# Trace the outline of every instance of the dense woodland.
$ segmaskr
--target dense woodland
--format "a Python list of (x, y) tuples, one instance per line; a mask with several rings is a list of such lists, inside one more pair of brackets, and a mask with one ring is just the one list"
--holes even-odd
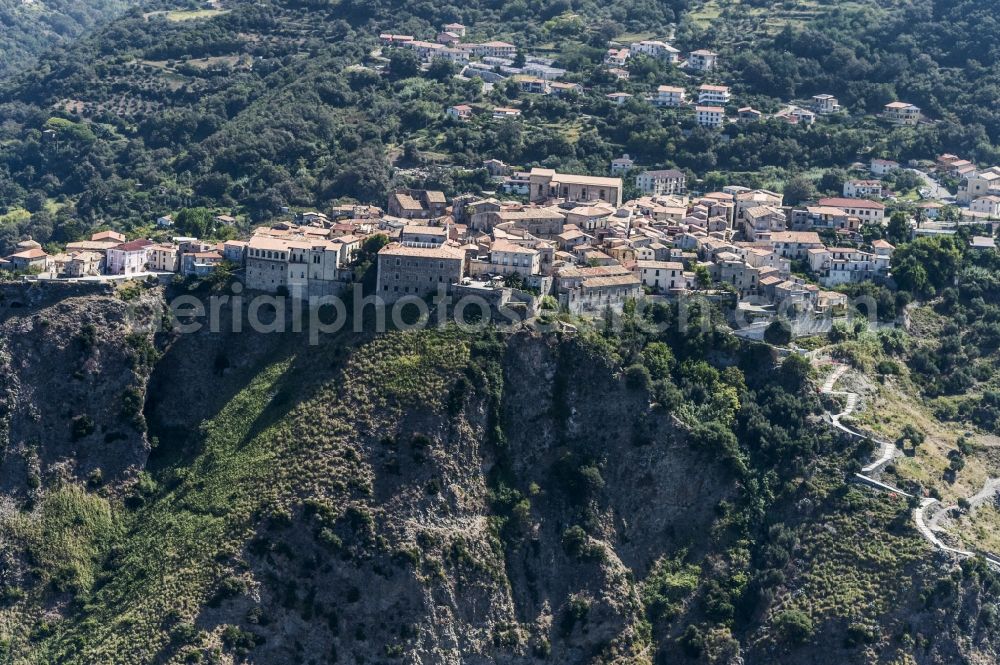
[(14, 72), (30, 63), (32, 59), (51, 49), (54, 45), (71, 41), (100, 23), (109, 20), (134, 3), (129, 0), (90, 0), (83, 2), (76, 0), (41, 0), (33, 2), (22, 0), (0, 0), (0, 76)]
[[(489, 187), (481, 160), (493, 157), (521, 166), (541, 165), (604, 174), (610, 159), (626, 151), (644, 166), (680, 167), (710, 188), (726, 182), (777, 187), (799, 172), (838, 169), (867, 157), (928, 158), (947, 150), (988, 163), (1000, 157), (1000, 113), (993, 102), (998, 98), (997, 18), (986, 0), (833, 8), (775, 33), (762, 29), (751, 12), (729, 7), (708, 28), (690, 18), (688, 2), (622, 2), (607, 6), (590, 2), (369, 3), (365, 2), (231, 2), (198, 18), (179, 20), (168, 3), (137, 7), (93, 36), (46, 55), (38, 66), (14, 75), (0, 93), (0, 215), (0, 251), (27, 234), (43, 242), (66, 242), (103, 223), (138, 232), (158, 215), (197, 205), (240, 212), (259, 222), (289, 206), (320, 207), (345, 198), (382, 204), (388, 188), (404, 182), (441, 188), (451, 194)], [(739, 102), (774, 111), (780, 102), (825, 90), (840, 95), (852, 114), (808, 129), (775, 122), (727, 128), (728, 140), (695, 125), (689, 115), (652, 107), (640, 98), (661, 83), (698, 83), (675, 68), (640, 57), (630, 62), (631, 80), (617, 82), (600, 64), (609, 39), (625, 34), (667, 35), (676, 23), (675, 44), (684, 50), (710, 45), (723, 53), (724, 70), (712, 78), (732, 84)], [(453, 103), (507, 104), (519, 95), (512, 85), (499, 85), (485, 97), (477, 82), (454, 79), (452, 67), (441, 64), (422, 74), (408, 51), (372, 56), (380, 30), (431, 36), (439, 25), (455, 19), (470, 26), (469, 40), (500, 38), (553, 58), (589, 91), (580, 99), (523, 96), (523, 121), (458, 123), (444, 119), (443, 108)], [(892, 131), (864, 114), (897, 97), (920, 104), (937, 123)], [(618, 89), (637, 95), (622, 107), (611, 104), (604, 95)]]

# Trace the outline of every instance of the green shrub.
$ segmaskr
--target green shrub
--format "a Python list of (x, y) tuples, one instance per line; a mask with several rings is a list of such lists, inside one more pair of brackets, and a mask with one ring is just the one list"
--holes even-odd
[(700, 569), (697, 565), (685, 564), (678, 560), (664, 558), (657, 562), (642, 586), (641, 594), (648, 618), (654, 622), (662, 619), (671, 620), (679, 614), (683, 599), (693, 593), (698, 586)]
[(575, 596), (570, 599), (564, 612), (560, 623), (561, 631), (564, 636), (568, 636), (576, 626), (586, 623), (591, 606), (590, 600), (581, 596)]
[(592, 542), (585, 530), (577, 524), (568, 528), (563, 532), (562, 539), (562, 545), (565, 552), (569, 555), (585, 561), (601, 560), (604, 555), (604, 550), (599, 544)]
[(847, 627), (847, 634), (846, 643), (850, 646), (875, 643), (878, 639), (878, 628), (860, 623), (853, 623)]
[(254, 633), (240, 629), (237, 626), (229, 625), (223, 629), (221, 637), (224, 646), (240, 659), (244, 658), (264, 639)]
[(96, 324), (88, 323), (82, 326), (79, 333), (75, 337), (76, 342), (84, 353), (89, 353), (95, 346), (98, 338)]
[(632, 390), (647, 392), (652, 388), (652, 382), (649, 370), (641, 364), (635, 364), (628, 367), (625, 371), (625, 381), (628, 388)]
[(791, 609), (780, 612), (773, 618), (773, 625), (780, 639), (786, 643), (798, 645), (807, 642), (814, 633), (814, 627), (811, 618), (800, 610)]
[(689, 658), (694, 659), (700, 657), (704, 647), (705, 638), (703, 633), (696, 625), (688, 625), (683, 634), (679, 637), (677, 641), (685, 655)]
[(77, 441), (86, 437), (93, 433), (96, 427), (92, 418), (85, 414), (81, 414), (73, 418), (71, 425), (71, 435), (73, 441)]
[(786, 346), (791, 342), (793, 333), (791, 326), (787, 320), (778, 318), (771, 322), (764, 331), (764, 340), (770, 344), (777, 346)]

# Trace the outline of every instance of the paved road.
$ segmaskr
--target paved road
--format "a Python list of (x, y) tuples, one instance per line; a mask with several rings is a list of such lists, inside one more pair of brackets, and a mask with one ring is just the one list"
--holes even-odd
[(951, 199), (955, 197), (937, 180), (925, 172), (912, 168), (907, 170), (917, 175), (924, 182), (924, 186), (929, 192), (926, 198), (933, 199)]

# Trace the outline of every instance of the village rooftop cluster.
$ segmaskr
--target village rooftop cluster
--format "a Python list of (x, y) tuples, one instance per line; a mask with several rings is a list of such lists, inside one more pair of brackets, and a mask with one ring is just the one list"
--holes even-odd
[[(390, 193), (385, 210), (373, 206), (341, 205), (328, 212), (300, 212), (293, 220), (256, 228), (248, 238), (215, 244), (188, 237), (173, 237), (169, 242), (129, 239), (114, 231), (95, 232), (89, 240), (69, 243), (61, 254), (50, 255), (31, 239), (21, 243), (14, 254), (0, 261), (0, 268), (34, 273), (37, 278), (102, 281), (174, 275), (206, 276), (224, 264), (232, 268), (248, 290), (305, 299), (342, 294), (357, 278), (353, 264), (366, 239), (381, 234), (387, 243), (377, 253), (376, 295), (387, 304), (439, 294), (476, 295), (498, 310), (515, 308), (528, 318), (537, 315), (549, 295), (561, 310), (580, 316), (599, 316), (640, 298), (667, 299), (695, 291), (733, 300), (749, 314), (765, 320), (793, 306), (798, 311), (826, 315), (845, 308), (848, 298), (834, 287), (864, 281), (888, 281), (894, 246), (883, 239), (864, 244), (861, 226), (887, 223), (880, 180), (847, 181), (842, 195), (790, 207), (777, 192), (734, 186), (691, 195), (684, 172), (672, 170), (642, 172), (635, 178), (641, 197), (624, 202), (621, 177), (568, 174), (541, 167), (515, 173), (496, 159), (484, 164), (503, 187), (520, 195), (519, 200), (470, 193), (449, 199), (440, 191), (401, 189)], [(1000, 205), (1000, 168), (970, 171), (952, 154), (937, 159), (940, 171), (964, 171), (962, 196), (979, 205)], [(899, 165), (874, 159), (871, 171), (887, 173)], [(994, 249), (990, 238), (974, 238), (978, 249)], [(162, 216), (157, 225), (169, 230), (173, 219)], [(215, 222), (230, 225), (236, 220), (221, 214)], [(983, 215), (1000, 216), (995, 208)]]

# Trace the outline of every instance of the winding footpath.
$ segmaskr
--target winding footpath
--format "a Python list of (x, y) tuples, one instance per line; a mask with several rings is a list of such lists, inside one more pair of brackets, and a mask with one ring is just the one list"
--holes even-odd
[[(873, 473), (878, 471), (899, 454), (898, 448), (890, 442), (882, 441), (866, 435), (850, 428), (842, 423), (841, 419), (852, 415), (857, 407), (859, 397), (857, 393), (846, 391), (834, 391), (834, 386), (849, 369), (847, 365), (837, 364), (834, 371), (826, 380), (820, 389), (823, 394), (834, 396), (843, 396), (847, 400), (844, 409), (839, 413), (835, 414), (827, 412), (833, 426), (843, 433), (854, 439), (872, 439), (879, 447), (879, 455), (874, 461), (863, 467), (860, 476), (872, 484), (881, 482), (863, 475)], [(905, 495), (901, 490), (892, 489)]]
[[(857, 407), (859, 396), (855, 392), (834, 390), (835, 385), (849, 369), (847, 365), (835, 362), (835, 369), (822, 385), (819, 392), (826, 395), (844, 397), (846, 401), (844, 409), (836, 414), (826, 412), (834, 428), (852, 438), (858, 440), (870, 439), (879, 445), (879, 455), (875, 460), (862, 468), (862, 472), (854, 474), (856, 481), (878, 490), (893, 493), (906, 498), (911, 498), (910, 494), (876, 479), (869, 475), (878, 471), (899, 454), (897, 447), (892, 443), (876, 439), (842, 424), (841, 419), (850, 416)], [(929, 509), (941, 503), (935, 498), (922, 498), (918, 507), (914, 509), (913, 514), (915, 525), (922, 537), (942, 552), (965, 558), (981, 555), (992, 565), (1000, 567), (1000, 557), (987, 552), (976, 552), (958, 549), (948, 546), (935, 534), (935, 530), (944, 531), (937, 527), (937, 518), (955, 506), (941, 508), (929, 523), (927, 515)], [(977, 507), (1000, 492), (1000, 478), (989, 479), (981, 491), (969, 499), (973, 507)]]

